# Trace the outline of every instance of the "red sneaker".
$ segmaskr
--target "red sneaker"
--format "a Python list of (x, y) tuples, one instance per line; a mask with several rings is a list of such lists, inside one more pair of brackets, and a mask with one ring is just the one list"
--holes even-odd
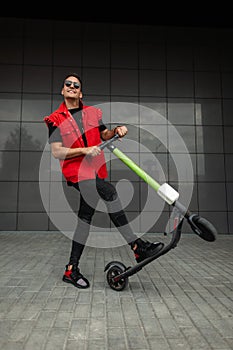
[(152, 242), (144, 241), (139, 238), (135, 242), (137, 246), (136, 249), (133, 249), (135, 257), (137, 262), (140, 262), (146, 259), (147, 258), (152, 256), (156, 254), (164, 247), (164, 243), (158, 242), (150, 243)]
[(63, 280), (64, 282), (73, 284), (75, 287), (84, 289), (89, 287), (90, 286), (89, 282), (80, 272), (79, 268), (75, 265), (73, 265), (71, 270), (68, 269), (68, 266), (70, 265), (66, 265), (66, 268), (63, 276)]

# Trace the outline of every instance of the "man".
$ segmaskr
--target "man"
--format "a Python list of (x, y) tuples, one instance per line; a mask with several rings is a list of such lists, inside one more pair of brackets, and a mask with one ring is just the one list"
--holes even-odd
[(125, 136), (128, 131), (126, 126), (117, 126), (113, 130), (109, 130), (104, 124), (102, 120), (102, 111), (94, 107), (84, 105), (82, 101), (82, 82), (80, 77), (75, 73), (70, 73), (64, 78), (61, 93), (64, 99), (58, 109), (54, 111), (51, 115), (44, 118), (49, 130), (49, 142), (51, 146), (52, 155), (59, 160), (62, 172), (67, 182), (67, 184), (80, 192), (80, 202), (78, 214), (78, 224), (73, 236), (70, 257), (63, 276), (63, 281), (72, 284), (78, 288), (88, 288), (90, 284), (88, 280), (81, 273), (79, 266), (80, 259), (87, 240), (93, 215), (99, 199), (103, 200), (107, 207), (109, 216), (114, 224), (130, 246), (134, 253), (137, 263), (161, 250), (164, 244), (160, 243), (151, 243), (138, 238), (132, 231), (124, 211), (121, 207), (121, 203), (115, 188), (111, 183), (106, 180), (108, 174), (104, 154), (102, 150), (98, 147), (102, 140), (107, 140), (118, 134), (120, 138)]

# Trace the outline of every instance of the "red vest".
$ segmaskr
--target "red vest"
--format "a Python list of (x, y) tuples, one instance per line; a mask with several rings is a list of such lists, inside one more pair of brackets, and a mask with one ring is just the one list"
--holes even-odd
[[(67, 159), (60, 160), (60, 164), (62, 172), (66, 180), (75, 183), (84, 180), (95, 179), (97, 174), (101, 178), (105, 178), (108, 176), (105, 158), (102, 150), (101, 154), (95, 157), (79, 156)], [(76, 122), (67, 108), (64, 102), (63, 102), (58, 109), (48, 116), (44, 118), (46, 124), (50, 123), (59, 128), (62, 139), (63, 146), (69, 148), (80, 148), (85, 147), (81, 134)], [(82, 118), (83, 126), (87, 141), (88, 147), (101, 144), (99, 128), (99, 120), (102, 119), (102, 110), (94, 107), (83, 106), (82, 113)]]

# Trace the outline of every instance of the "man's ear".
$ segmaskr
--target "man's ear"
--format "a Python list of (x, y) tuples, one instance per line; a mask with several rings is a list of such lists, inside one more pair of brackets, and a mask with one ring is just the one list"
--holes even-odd
[(83, 95), (81, 91), (79, 96), (81, 100), (83, 97)]
[(61, 95), (64, 95), (63, 90), (62, 88), (61, 93)]

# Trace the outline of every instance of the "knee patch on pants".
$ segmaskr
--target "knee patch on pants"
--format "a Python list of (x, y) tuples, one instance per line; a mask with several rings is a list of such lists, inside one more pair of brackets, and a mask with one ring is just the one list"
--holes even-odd
[(117, 199), (118, 195), (117, 192), (115, 188), (112, 184), (108, 183), (108, 186), (105, 187), (105, 191), (100, 191), (100, 195), (102, 199), (108, 202), (111, 202)]

